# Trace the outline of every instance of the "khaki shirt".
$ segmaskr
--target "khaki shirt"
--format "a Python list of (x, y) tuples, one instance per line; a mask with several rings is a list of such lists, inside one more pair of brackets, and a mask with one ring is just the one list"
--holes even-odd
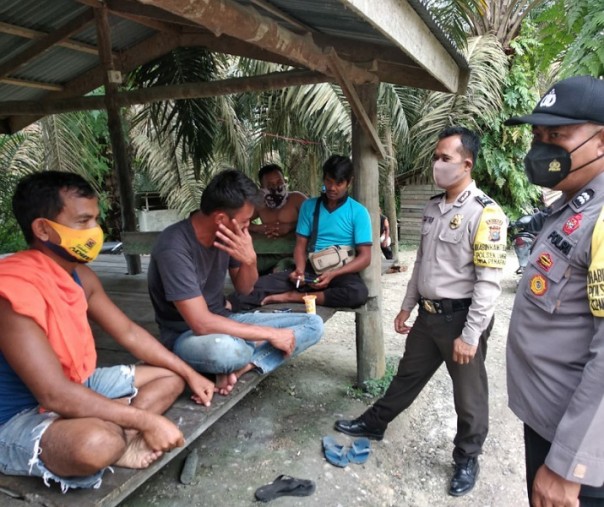
[(550, 469), (568, 480), (590, 486), (602, 486), (604, 482), (604, 320), (604, 216), (604, 174), (600, 174), (566, 203), (563, 198), (555, 202), (533, 247), (531, 256), (519, 286), (511, 316), (507, 346), (507, 375), (509, 406), (520, 419), (552, 444), (545, 462)]
[(422, 297), (429, 299), (473, 299), (471, 304), (462, 334), (462, 340), (471, 345), (477, 345), (481, 334), (487, 327), (493, 315), (495, 299), (500, 295), (500, 280), (506, 257), (507, 219), (499, 207), (471, 182), (453, 203), (447, 204), (444, 194), (432, 198), (424, 208), (421, 240), (411, 279), (401, 309), (411, 311)]

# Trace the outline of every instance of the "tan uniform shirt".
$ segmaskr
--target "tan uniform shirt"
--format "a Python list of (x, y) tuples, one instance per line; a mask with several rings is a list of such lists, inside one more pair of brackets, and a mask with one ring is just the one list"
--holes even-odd
[(421, 241), (413, 271), (402, 306), (403, 310), (411, 311), (422, 297), (429, 299), (472, 299), (465, 326), (462, 333), (462, 341), (477, 346), (481, 334), (487, 327), (493, 315), (495, 301), (500, 293), (500, 278), (505, 262), (507, 219), (499, 207), (472, 182), (453, 203), (447, 204), (444, 195), (433, 197), (424, 209)]

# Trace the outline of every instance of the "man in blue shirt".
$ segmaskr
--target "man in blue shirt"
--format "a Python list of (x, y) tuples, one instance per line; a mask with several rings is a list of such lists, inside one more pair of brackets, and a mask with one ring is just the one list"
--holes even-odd
[[(369, 213), (365, 207), (348, 195), (348, 190), (353, 178), (353, 166), (350, 158), (334, 154), (323, 164), (323, 179), (325, 191), (320, 197), (306, 200), (301, 207), (296, 230), (296, 245), (294, 250), (295, 270), (288, 272), (271, 274), (260, 278), (249, 296), (236, 294), (229, 297), (234, 307), (240, 309), (248, 309), (254, 306), (283, 302), (302, 303), (304, 295), (310, 292), (317, 296), (316, 304), (332, 307), (355, 307), (366, 303), (369, 291), (358, 273), (369, 265), (371, 260), (372, 231)], [(336, 268), (318, 274), (308, 260), (308, 253), (316, 252), (335, 245), (346, 246), (352, 253), (344, 264)]]

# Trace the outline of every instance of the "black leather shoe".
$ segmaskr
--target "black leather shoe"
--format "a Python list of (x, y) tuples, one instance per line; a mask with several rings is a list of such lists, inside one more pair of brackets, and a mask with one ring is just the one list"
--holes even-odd
[(383, 439), (384, 434), (384, 430), (380, 430), (375, 428), (370, 427), (360, 418), (352, 420), (337, 420), (334, 426), (336, 430), (351, 436), (358, 437), (367, 437), (367, 438), (379, 441)]
[(479, 464), (477, 458), (470, 458), (466, 464), (455, 464), (455, 471), (450, 484), (449, 494), (453, 496), (462, 496), (468, 493), (474, 488), (479, 472)]

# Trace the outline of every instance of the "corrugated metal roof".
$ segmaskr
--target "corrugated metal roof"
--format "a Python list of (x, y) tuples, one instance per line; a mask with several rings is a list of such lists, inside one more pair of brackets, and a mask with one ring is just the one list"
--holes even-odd
[[(15, 68), (6, 69), (10, 62), (37, 42), (39, 38), (62, 28), (69, 22), (92, 12), (87, 0), (1, 0), (0, 5), (0, 69), (5, 66), (4, 75), (0, 75), (0, 107), (2, 102), (20, 100), (40, 100), (56, 93), (38, 85), (69, 86), (70, 82), (92, 69), (99, 69), (100, 61), (96, 53), (97, 35), (94, 19), (69, 36), (67, 41), (87, 44), (85, 50), (57, 44)], [(365, 43), (374, 60), (384, 46), (389, 56), (384, 62), (384, 78), (403, 79), (412, 72), (422, 76), (428, 87), (434, 86), (438, 89), (438, 79), (414, 62), (422, 62), (422, 55), (410, 55), (375, 27), (376, 22), (346, 6), (344, 0), (231, 0), (232, 4), (253, 9), (264, 17), (295, 33), (309, 33), (322, 35), (322, 43), (329, 45), (331, 37), (354, 65), (356, 48), (349, 50), (349, 41), (361, 49)], [(113, 53), (125, 52), (159, 33), (157, 26), (141, 20), (171, 24), (172, 29), (208, 35), (206, 29), (155, 6), (139, 4), (136, 0), (107, 0)], [(402, 5), (406, 1), (416, 12), (462, 72), (467, 72), (468, 65), (451, 40), (432, 17), (422, 0), (400, 0)], [(26, 32), (37, 32), (33, 40)], [(98, 80), (92, 84), (90, 89), (100, 86)], [(139, 55), (136, 61), (144, 61), (145, 55)], [(7, 116), (0, 113), (0, 122)], [(133, 10), (139, 17), (132, 18)]]
[[(0, 22), (44, 33), (50, 33), (58, 29), (74, 18), (86, 12), (90, 7), (71, 0), (53, 0), (49, 1), (31, 0), (3, 0), (0, 4)], [(61, 84), (68, 82), (99, 64), (98, 55), (76, 51), (64, 47), (54, 46), (9, 74), (9, 77), (38, 83)], [(115, 16), (109, 16), (111, 28), (111, 40), (114, 51), (121, 51), (130, 48), (154, 34), (154, 30), (128, 20)], [(32, 45), (35, 40), (11, 34), (0, 33), (0, 64), (9, 61), (19, 53)], [(28, 87), (23, 87), (7, 84), (0, 84), (0, 100), (36, 100), (47, 95), (49, 91)], [(77, 33), (71, 36), (70, 40), (96, 46), (97, 38), (95, 23), (91, 22)]]

